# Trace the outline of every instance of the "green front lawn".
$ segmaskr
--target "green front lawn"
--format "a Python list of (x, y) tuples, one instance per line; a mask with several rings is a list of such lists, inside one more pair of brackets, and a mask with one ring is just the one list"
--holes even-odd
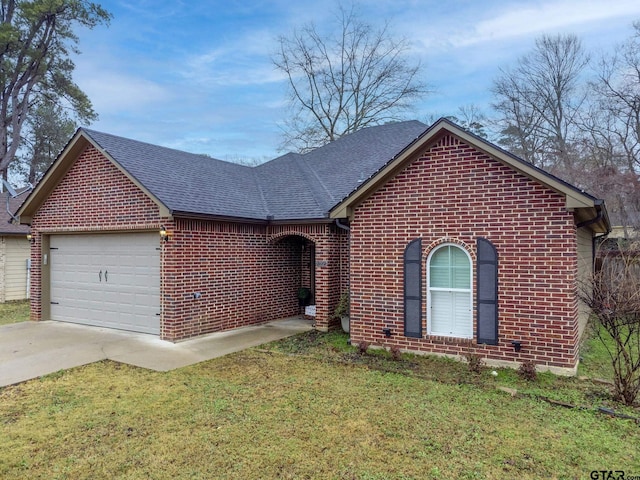
[(28, 320), (30, 315), (29, 311), (30, 305), (28, 300), (24, 300), (22, 301), (11, 301), (0, 304), (0, 326), (3, 325), (20, 322)]
[[(283, 341), (167, 373), (153, 372), (108, 361), (86, 366), (0, 390), (0, 479), (44, 478), (51, 479), (114, 478), (140, 479), (157, 478), (301, 479), (544, 478), (589, 478), (591, 470), (624, 470), (627, 475), (640, 475), (640, 427), (633, 421), (603, 416), (594, 409), (602, 405), (640, 417), (640, 412), (613, 403), (605, 385), (545, 374), (533, 382), (522, 381), (512, 369), (474, 374), (463, 364), (432, 357), (405, 356), (397, 362), (386, 352), (372, 351), (363, 356), (347, 345), (344, 334), (309, 332)], [(549, 404), (543, 397), (581, 405), (574, 409)], [(497, 389), (501, 385), (519, 389), (516, 397)]]

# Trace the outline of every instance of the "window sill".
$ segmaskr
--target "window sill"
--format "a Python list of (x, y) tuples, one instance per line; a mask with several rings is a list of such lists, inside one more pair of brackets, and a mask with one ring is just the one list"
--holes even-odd
[(433, 342), (446, 344), (457, 345), (469, 345), (474, 343), (473, 337), (459, 337), (449, 336), (434, 334), (427, 334), (425, 339), (429, 340)]

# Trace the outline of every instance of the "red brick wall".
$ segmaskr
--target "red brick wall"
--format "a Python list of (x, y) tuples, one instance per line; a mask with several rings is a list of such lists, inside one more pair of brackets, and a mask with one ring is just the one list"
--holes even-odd
[(327, 271), (329, 288), (328, 292), (331, 320), (328, 327), (334, 327), (339, 325), (340, 320), (337, 318), (333, 318), (334, 311), (341, 295), (345, 290), (349, 288), (349, 236), (345, 230), (337, 229), (334, 225), (334, 234), (328, 238), (328, 257), (330, 261), (329, 267)]
[(300, 314), (296, 293), (299, 286), (309, 284), (309, 269), (302, 271), (303, 256), (301, 244), (314, 244), (316, 249), (316, 302), (318, 309), (316, 321), (320, 328), (328, 328), (340, 288), (348, 273), (344, 257), (336, 254), (336, 245), (346, 245), (347, 236), (330, 224), (254, 225), (161, 218), (158, 206), (96, 149), (89, 147), (80, 156), (33, 218), (32, 230), (35, 240), (32, 250), (32, 319), (42, 320), (42, 270), (41, 259), (43, 235), (56, 232), (92, 232), (138, 230), (158, 230), (162, 224), (171, 234), (168, 242), (157, 241), (161, 249), (161, 338), (172, 340), (273, 320)]
[(311, 241), (304, 238), (301, 238), (302, 243), (301, 248), (300, 269), (301, 267), (300, 284), (303, 287), (310, 288), (312, 292), (313, 297), (311, 301), (313, 305), (315, 301), (315, 244)]
[[(508, 362), (530, 360), (547, 367), (574, 368), (577, 362), (578, 349), (577, 292), (577, 246), (573, 215), (566, 211), (564, 197), (447, 135), (356, 208), (351, 227), (351, 288), (352, 340), (422, 352), (459, 355), (471, 349), (491, 360)], [(474, 341), (428, 336), (427, 315), (423, 314), (423, 339), (403, 337), (403, 253), (407, 244), (417, 237), (422, 237), (423, 279), (423, 311), (427, 312), (426, 259), (433, 248), (446, 241), (465, 246), (473, 260)], [(478, 237), (488, 238), (495, 246), (499, 256), (499, 346), (475, 345), (475, 276), (476, 241)], [(522, 341), (522, 352), (515, 353), (510, 340)], [(392, 338), (386, 339), (381, 331), (386, 327), (392, 327)]]
[[(162, 337), (170, 339), (179, 339), (216, 331), (220, 331), (296, 315), (300, 312), (296, 295), (301, 280), (301, 243), (288, 238), (269, 243), (266, 238), (266, 226), (208, 222), (178, 219), (170, 240), (163, 246), (163, 318)], [(193, 294), (201, 294), (198, 299)]]
[(159, 225), (159, 210), (156, 204), (147, 196), (95, 148), (89, 147), (81, 155), (66, 175), (43, 204), (34, 218), (32, 227), (37, 226), (41, 231), (59, 228), (63, 224), (65, 229), (83, 231), (95, 229), (105, 230), (112, 227), (133, 229)]

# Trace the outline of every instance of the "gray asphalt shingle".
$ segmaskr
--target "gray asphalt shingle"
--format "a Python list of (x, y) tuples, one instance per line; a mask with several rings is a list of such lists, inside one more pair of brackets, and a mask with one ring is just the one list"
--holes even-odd
[(250, 167), (219, 160), (203, 155), (193, 154), (86, 129), (82, 130), (141, 184), (173, 212), (184, 212), (200, 214), (229, 216), (232, 210), (234, 216), (244, 218), (266, 218), (267, 214), (259, 187)]
[(326, 218), (329, 210), (388, 162), (428, 128), (418, 121), (407, 121), (366, 128), (305, 154), (289, 153), (254, 168), (120, 137), (87, 129), (82, 130), (141, 184), (173, 212), (265, 220), (269, 217), (279, 220), (312, 219)]
[[(26, 188), (24, 189), (19, 189), (17, 197), (11, 197), (8, 192), (4, 192), (0, 193), (0, 235), (25, 235), (29, 232), (30, 227), (26, 225), (21, 225), (16, 223), (13, 216), (30, 192), (31, 188)], [(7, 205), (7, 197), (9, 201)]]

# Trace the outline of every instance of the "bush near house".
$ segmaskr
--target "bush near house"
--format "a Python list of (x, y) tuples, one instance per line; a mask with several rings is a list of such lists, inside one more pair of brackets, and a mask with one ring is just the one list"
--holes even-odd
[(640, 254), (635, 250), (618, 250), (606, 254), (598, 271), (583, 281), (580, 295), (582, 300), (591, 310), (591, 327), (593, 332), (600, 340), (611, 361), (616, 398), (629, 405), (635, 404), (640, 392)]

